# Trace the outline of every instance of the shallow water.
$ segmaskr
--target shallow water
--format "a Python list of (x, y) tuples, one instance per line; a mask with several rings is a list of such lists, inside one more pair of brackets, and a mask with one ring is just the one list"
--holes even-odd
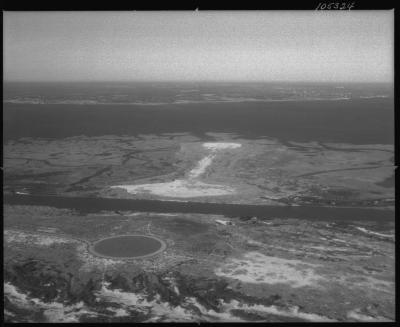
[(359, 144), (394, 144), (393, 131), (393, 98), (378, 98), (376, 99), (357, 99), (338, 101), (309, 101), (273, 103), (206, 103), (178, 105), (162, 105), (153, 107), (136, 105), (128, 106), (102, 105), (56, 105), (46, 104), (40, 105), (3, 103), (4, 142), (26, 137), (61, 138), (80, 135), (94, 136), (109, 135), (127, 135), (177, 133), (189, 133), (204, 140), (215, 141), (212, 137), (205, 135), (209, 132), (220, 133), (234, 133), (241, 137), (250, 139), (268, 137), (288, 141), (307, 142), (311, 141)]

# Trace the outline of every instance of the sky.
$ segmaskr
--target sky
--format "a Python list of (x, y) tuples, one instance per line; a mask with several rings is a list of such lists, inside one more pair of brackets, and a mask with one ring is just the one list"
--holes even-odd
[(394, 11), (257, 11), (227, 12), (223, 11), (163, 12), (3, 12), (3, 64), (5, 81), (203, 81), (263, 81), (392, 82), (394, 74)]

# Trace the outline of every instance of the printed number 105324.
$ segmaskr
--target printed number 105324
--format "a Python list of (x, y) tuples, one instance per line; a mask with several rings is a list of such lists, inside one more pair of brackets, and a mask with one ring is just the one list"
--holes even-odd
[(325, 2), (320, 2), (317, 7), (316, 10), (351, 10), (353, 7), (354, 9), (355, 2), (329, 2), (331, 3)]

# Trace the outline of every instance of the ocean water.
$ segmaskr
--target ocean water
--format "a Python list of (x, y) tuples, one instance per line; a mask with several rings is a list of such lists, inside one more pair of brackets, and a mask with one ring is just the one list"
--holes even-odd
[(361, 144), (394, 144), (394, 109), (393, 86), (385, 84), (321, 84), (315, 85), (308, 83), (287, 84), (255, 83), (52, 83), (6, 83), (4, 87), (3, 120), (3, 141), (25, 137), (60, 138), (81, 135), (91, 136), (112, 135), (128, 135), (174, 133), (190, 133), (205, 140), (213, 140), (205, 133), (233, 133), (248, 139), (265, 137), (278, 138), (283, 142), (288, 141), (308, 142), (308, 141)]

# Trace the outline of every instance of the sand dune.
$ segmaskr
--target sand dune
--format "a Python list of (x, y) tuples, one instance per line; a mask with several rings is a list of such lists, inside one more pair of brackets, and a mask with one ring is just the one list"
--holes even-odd
[(287, 284), (294, 288), (298, 287), (311, 286), (318, 287), (318, 281), (324, 278), (314, 272), (316, 265), (304, 262), (300, 260), (289, 259), (267, 256), (257, 252), (249, 252), (245, 254), (243, 259), (232, 259), (227, 263), (215, 270), (215, 275), (239, 280), (248, 283), (257, 283), (276, 284), (280, 283)]

